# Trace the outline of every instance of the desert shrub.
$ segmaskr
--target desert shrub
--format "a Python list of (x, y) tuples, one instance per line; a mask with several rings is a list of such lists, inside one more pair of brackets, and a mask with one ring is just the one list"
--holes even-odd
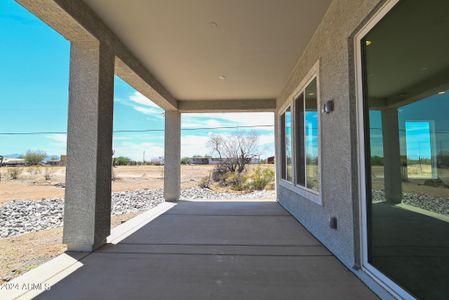
[(221, 164), (216, 166), (215, 167), (212, 172), (211, 176), (213, 181), (223, 183), (225, 175), (229, 173), (229, 172), (226, 166)]
[(211, 182), (211, 176), (209, 175), (207, 176), (206, 176), (200, 179), (198, 186), (201, 188), (210, 188)]
[(53, 173), (49, 168), (45, 168), (44, 172), (43, 176), (44, 174), (44, 179), (47, 181), (51, 180)]
[(33, 175), (37, 175), (41, 174), (41, 171), (39, 167), (33, 167), (29, 169), (30, 174)]
[(256, 190), (261, 190), (265, 189), (266, 186), (274, 180), (275, 175), (274, 171), (270, 168), (263, 168), (259, 166), (254, 170), (254, 173), (250, 176), (252, 188)]
[(114, 170), (115, 169), (111, 169), (111, 181), (115, 181), (119, 179), (118, 178)]
[(47, 156), (46, 152), (42, 151), (34, 151), (28, 150), (30, 151), (27, 151), (24, 157), (25, 163), (28, 165), (37, 165), (41, 163), (45, 158)]
[(190, 163), (190, 158), (188, 157), (184, 157), (182, 158), (181, 159), (181, 164), (186, 165)]
[(268, 185), (273, 183), (274, 181), (275, 174), (272, 168), (265, 168), (258, 166), (251, 175), (245, 175), (245, 173), (240, 173), (236, 171), (233, 172), (228, 170), (225, 165), (217, 165), (213, 170), (209, 178), (214, 182), (218, 183), (221, 187), (227, 187), (235, 191), (244, 191), (261, 190), (265, 189)]
[(228, 187), (229, 187), (233, 190), (238, 191), (242, 191), (248, 189), (247, 181), (247, 177), (243, 175), (234, 172), (230, 172), (225, 175), (224, 178), (222, 185)]
[(10, 179), (13, 180), (17, 180), (20, 175), (22, 172), (22, 168), (12, 167), (7, 169), (7, 173)]

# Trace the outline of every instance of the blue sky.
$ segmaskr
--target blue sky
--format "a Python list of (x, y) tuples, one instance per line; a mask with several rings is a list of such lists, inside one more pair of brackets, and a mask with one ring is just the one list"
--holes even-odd
[[(67, 127), (70, 42), (12, 0), (0, 0), (0, 109), (1, 113), (0, 132), (23, 132), (38, 131), (65, 132)], [(115, 78), (114, 130), (133, 129), (164, 129), (162, 110), (119, 78)], [(163, 132), (152, 132), (148, 133), (115, 133), (113, 147), (117, 156), (122, 155), (141, 161), (144, 150), (146, 159), (163, 155)], [(0, 135), (0, 155), (15, 153), (23, 153), (29, 150), (41, 150), (57, 155), (66, 153), (66, 134), (46, 134), (44, 135), (24, 135), (18, 136)], [(230, 113), (228, 114), (185, 114), (182, 118), (182, 127), (187, 128), (274, 124), (273, 113)], [(186, 130), (182, 132), (182, 156), (203, 155), (209, 152), (206, 146), (209, 135), (213, 133), (227, 135), (234, 133), (235, 129), (215, 130)], [(259, 140), (262, 157), (274, 155), (273, 128), (261, 128), (256, 130)], [(249, 129), (238, 129), (245, 132)]]

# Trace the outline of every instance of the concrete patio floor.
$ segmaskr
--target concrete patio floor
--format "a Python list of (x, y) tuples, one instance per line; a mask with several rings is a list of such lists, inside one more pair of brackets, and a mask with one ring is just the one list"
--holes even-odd
[(60, 281), (49, 290), (39, 295), (37, 299), (378, 299), (372, 292), (276, 202), (216, 202), (185, 201), (178, 204), (116, 244), (109, 244), (80, 260), (83, 266)]

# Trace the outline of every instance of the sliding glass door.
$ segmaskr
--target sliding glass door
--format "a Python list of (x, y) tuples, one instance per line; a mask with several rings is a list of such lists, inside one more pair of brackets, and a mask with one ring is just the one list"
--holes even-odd
[(361, 39), (361, 63), (363, 92), (365, 152), (366, 214), (366, 263), (415, 297), (422, 299), (449, 299), (449, 13), (449, 0), (401, 0)]

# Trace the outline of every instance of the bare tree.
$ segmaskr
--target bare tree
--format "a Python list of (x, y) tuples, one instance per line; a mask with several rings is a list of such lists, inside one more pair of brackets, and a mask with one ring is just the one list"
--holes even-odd
[(237, 135), (238, 149), (237, 164), (238, 168), (237, 170), (239, 174), (244, 171), (246, 164), (250, 163), (253, 158), (258, 155), (257, 151), (258, 145), (258, 137), (255, 131), (253, 131), (248, 135)]
[(216, 135), (211, 135), (207, 146), (211, 149), (212, 155), (217, 155), (221, 162), (221, 167), (225, 169), (224, 171), (242, 173), (245, 169), (246, 165), (252, 161), (250, 160), (259, 154), (257, 153), (258, 147), (258, 137), (255, 131), (252, 131), (248, 133), (236, 133), (230, 136)]
[(222, 149), (225, 143), (225, 141), (223, 137), (222, 136), (213, 134), (214, 135), (211, 135), (208, 142), (208, 146), (211, 150), (212, 154), (217, 154), (221, 161), (223, 158), (222, 153)]

